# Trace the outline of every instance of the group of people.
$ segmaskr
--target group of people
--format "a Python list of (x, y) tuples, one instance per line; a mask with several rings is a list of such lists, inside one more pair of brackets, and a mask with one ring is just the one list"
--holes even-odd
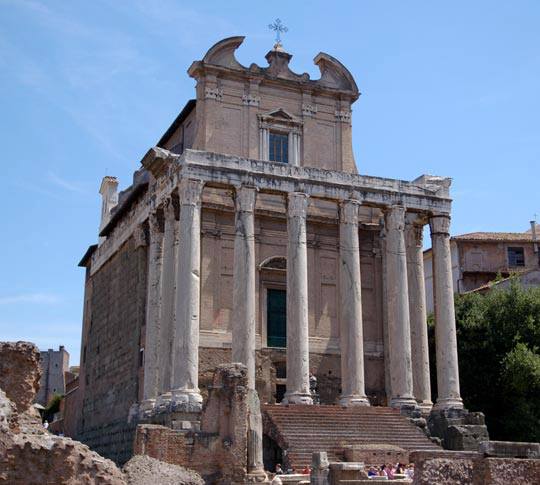
[(294, 475), (295, 473), (299, 473), (303, 475), (308, 475), (311, 473), (311, 469), (307, 465), (302, 471), (298, 472), (294, 468), (290, 468), (285, 472), (281, 467), (281, 463), (276, 464), (276, 469), (275, 474), (278, 475)]
[[(395, 465), (391, 464), (384, 464), (378, 467), (374, 466), (370, 466), (368, 470), (368, 478), (379, 477), (385, 477), (389, 480), (392, 480), (400, 478), (407, 478), (412, 480), (414, 476), (414, 464), (411, 463), (407, 465), (400, 463)], [(300, 472), (296, 472), (294, 469), (290, 469), (285, 472), (282, 468), (281, 464), (277, 464), (275, 468), (275, 475), (300, 473), (303, 474), (310, 474), (311, 468), (307, 467)]]
[(287, 470), (286, 472), (283, 470), (281, 464), (277, 463), (275, 467), (275, 473), (276, 475), (289, 474), (294, 474), (298, 473), (308, 475), (312, 472), (311, 471), (310, 467), (306, 466), (302, 471), (298, 472), (292, 468)]
[(379, 467), (371, 466), (368, 470), (368, 478), (379, 477), (385, 477), (389, 480), (400, 478), (404, 478), (413, 479), (414, 475), (414, 464), (411, 463), (407, 465), (401, 463), (395, 465), (391, 464), (384, 464)]

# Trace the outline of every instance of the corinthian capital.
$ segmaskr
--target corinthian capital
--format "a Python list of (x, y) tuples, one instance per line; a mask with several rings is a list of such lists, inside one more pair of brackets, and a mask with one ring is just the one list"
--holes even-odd
[(361, 204), (356, 200), (348, 199), (350, 200), (345, 200), (340, 203), (340, 222), (348, 224), (358, 225), (358, 211)]
[(201, 180), (187, 179), (183, 178), (185, 179), (181, 179), (179, 186), (179, 193), (180, 205), (199, 205), (201, 201), (202, 190), (205, 183)]
[(293, 192), (288, 194), (287, 205), (288, 217), (299, 217), (306, 218), (307, 212), (308, 195), (304, 193), (298, 192)]
[(386, 213), (386, 226), (387, 230), (396, 230), (403, 231), (405, 224), (405, 207), (398, 205), (392, 205)]
[(236, 211), (243, 212), (253, 212), (255, 208), (256, 188), (254, 187), (242, 186), (235, 189), (235, 207)]
[(431, 217), (429, 222), (432, 236), (437, 235), (443, 235), (449, 237), (450, 233), (450, 216), (446, 214), (438, 214), (440, 215), (435, 215)]

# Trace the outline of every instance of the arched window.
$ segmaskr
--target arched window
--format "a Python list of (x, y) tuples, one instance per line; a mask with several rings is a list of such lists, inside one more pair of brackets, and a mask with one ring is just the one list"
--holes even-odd
[(264, 260), (259, 266), (261, 270), (269, 270), (286, 271), (287, 264), (285, 257), (277, 256), (273, 256)]

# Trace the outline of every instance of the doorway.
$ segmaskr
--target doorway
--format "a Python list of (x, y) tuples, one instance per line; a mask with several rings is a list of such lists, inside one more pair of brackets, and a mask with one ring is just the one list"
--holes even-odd
[(267, 347), (286, 348), (286, 290), (269, 288), (267, 290)]

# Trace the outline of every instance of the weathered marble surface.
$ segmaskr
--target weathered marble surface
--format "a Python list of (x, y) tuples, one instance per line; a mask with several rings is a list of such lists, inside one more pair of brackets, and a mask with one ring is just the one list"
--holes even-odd
[(407, 267), (404, 232), (405, 207), (396, 205), (391, 207), (387, 213), (385, 230), (386, 236), (386, 278), (387, 284), (386, 299), (387, 309), (391, 391), (390, 405), (396, 407), (404, 405), (417, 405), (413, 397), (412, 368), (410, 334), (410, 322), (408, 292)]
[(348, 406), (355, 405), (370, 405), (365, 393), (362, 306), (360, 256), (358, 229), (358, 211), (359, 203), (353, 199), (342, 202), (340, 209), (340, 237), (339, 262), (341, 314), (340, 331), (341, 338), (342, 380), (342, 394), (340, 400), (340, 404)]
[(423, 220), (419, 220), (418, 215), (413, 213), (406, 216), (405, 234), (406, 244), (409, 303), (411, 335), (411, 343), (413, 386), (413, 393), (421, 408), (425, 411), (429, 411), (432, 406), (431, 395), (428, 340), (423, 258)]
[(232, 361), (244, 364), (247, 368), (248, 387), (255, 390), (256, 312), (255, 278), (256, 274), (254, 218), (256, 189), (252, 187), (242, 187), (236, 190), (235, 199), (236, 212), (235, 225), (233, 289), (232, 346)]
[(306, 217), (308, 197), (305, 193), (289, 193), (288, 198), (288, 217), (287, 280), (287, 389), (284, 399), (284, 403), (293, 404), (312, 404), (309, 381), (309, 339), (308, 302), (307, 252), (306, 229)]
[(434, 293), (435, 297), (435, 318), (436, 324), (435, 329), (438, 397), (435, 406), (439, 408), (462, 408), (463, 404), (460, 393), (454, 302), (450, 245), (450, 217), (446, 215), (436, 215), (430, 219), (430, 224), (433, 254)]
[(177, 263), (176, 308), (174, 351), (174, 360), (172, 399), (175, 406), (196, 409), (202, 407), (202, 398), (198, 387), (200, 284), (200, 226), (201, 196), (203, 185), (200, 180), (182, 179), (179, 188), (180, 210), (179, 233), (179, 242)]
[(149, 262), (147, 304), (146, 309), (146, 330), (145, 339), (144, 362), (143, 401), (141, 404), (141, 411), (144, 413), (151, 411), (154, 406), (156, 397), (159, 391), (159, 339), (161, 304), (161, 278), (162, 256), (163, 233), (161, 231), (158, 217), (156, 212), (152, 212), (149, 217), (149, 243), (148, 258)]

